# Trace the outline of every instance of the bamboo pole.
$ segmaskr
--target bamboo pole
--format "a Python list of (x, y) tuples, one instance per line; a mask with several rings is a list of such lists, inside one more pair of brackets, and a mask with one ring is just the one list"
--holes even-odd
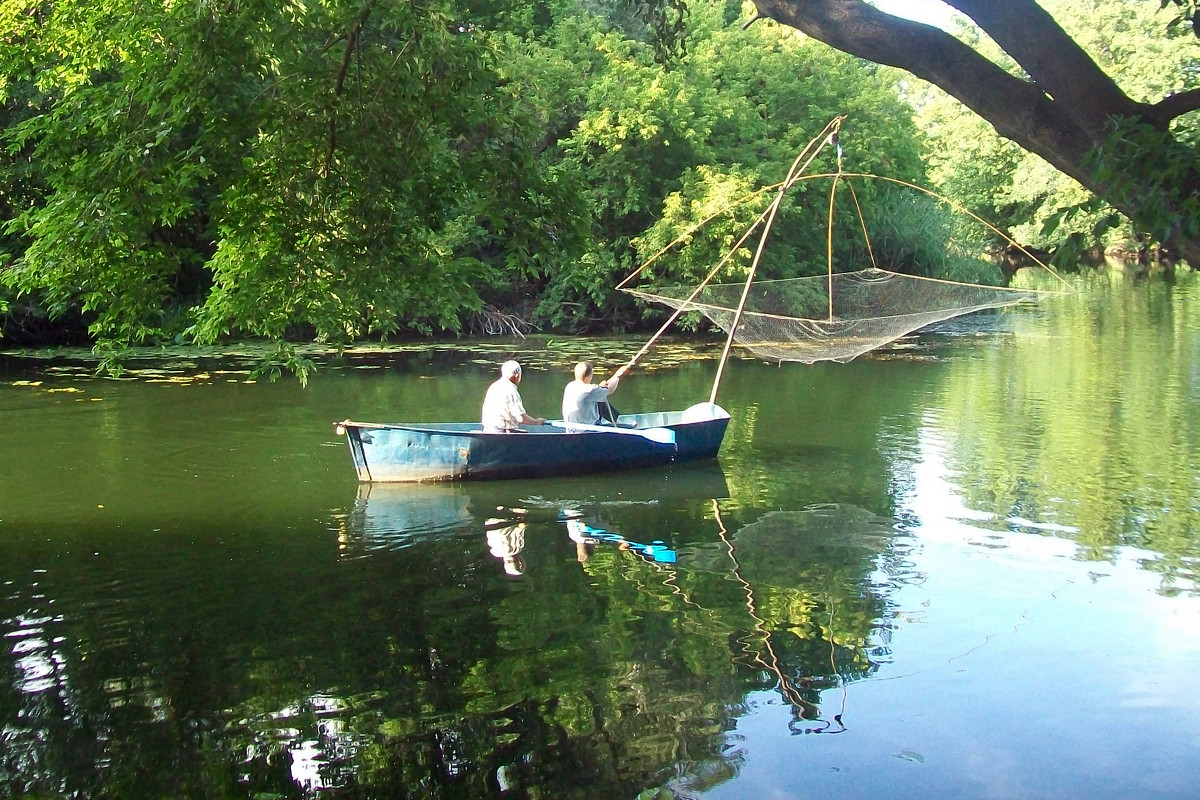
[[(839, 116), (830, 122), (817, 138), (812, 141), (796, 158), (769, 209), (768, 217), (745, 283), (738, 307), (729, 328), (728, 335), (711, 391), (709, 402), (715, 404), (720, 382), (739, 326), (744, 312), (744, 308), (770, 231), (787, 190), (793, 183), (796, 175), (804, 172), (838, 130), (845, 117)], [(807, 159), (802, 166), (800, 162), (807, 155)]]

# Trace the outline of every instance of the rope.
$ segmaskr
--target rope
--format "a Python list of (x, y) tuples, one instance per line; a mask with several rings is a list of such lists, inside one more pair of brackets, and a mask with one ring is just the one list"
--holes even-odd
[(757, 228), (767, 216), (768, 210), (764, 210), (757, 220), (753, 223), (733, 247), (708, 274), (682, 305), (673, 312), (668, 319), (637, 353), (622, 367), (626, 372), (633, 367), (642, 356), (646, 354), (657, 340), (675, 321), (687, 309), (687, 305), (691, 303)]
[[(724, 206), (688, 229), (647, 259), (616, 286), (617, 290), (632, 291), (624, 288), (659, 258), (712, 220), (771, 191), (776, 191), (776, 197), (697, 287), (637, 353), (618, 369), (617, 375), (624, 375), (646, 354), (666, 331), (686, 310), (758, 227), (766, 222), (739, 301), (720, 360), (710, 396), (710, 403), (715, 403), (721, 379), (745, 310), (746, 301), (768, 237), (786, 192), (799, 182), (823, 178), (832, 178), (827, 229), (828, 322), (834, 322), (833, 261), (833, 215), (838, 184), (845, 178), (857, 212), (872, 267), (879, 270), (861, 207), (851, 178), (882, 180), (921, 192), (978, 222), (1055, 277), (1066, 289), (1062, 294), (1073, 293), (1070, 283), (1026, 248), (998, 228), (955, 201), (928, 189), (904, 180), (868, 173), (848, 173), (843, 171), (843, 152), (839, 137), (841, 123), (847, 118), (843, 115), (832, 119), (817, 137), (810, 141), (796, 158), (783, 181), (760, 188)], [(834, 144), (837, 154), (837, 172), (806, 175), (805, 171), (827, 144)], [(968, 282), (929, 278), (923, 280), (961, 286), (974, 286)], [(997, 290), (1013, 290), (1008, 287), (988, 287)], [(1045, 290), (1037, 290), (1046, 294), (1060, 294)]]
[(869, 257), (872, 267), (878, 269), (872, 246), (861, 207), (852, 183), (847, 180), (847, 186), (849, 189), (856, 208), (862, 229)]
[[(929, 189), (903, 180), (870, 173), (844, 172), (840, 176), (854, 192), (850, 179), (880, 180), (892, 183), (921, 192), (945, 204), (957, 212), (969, 216), (1025, 255), (1038, 266), (1045, 270), (1066, 286), (1065, 294), (1073, 294), (1074, 290), (1068, 281), (1026, 248), (990, 223), (955, 201)], [(717, 217), (767, 192), (805, 181), (838, 177), (839, 173), (816, 173), (808, 175), (798, 175), (789, 181), (783, 181), (763, 187), (729, 204), (690, 228), (648, 259), (616, 286), (618, 290), (622, 289), (655, 261), (672, 248), (686, 240), (700, 228)], [(1049, 294), (1055, 294), (1047, 290), (1037, 290)], [(943, 281), (951, 284), (955, 281)]]
[(828, 321), (833, 323), (834, 317), (833, 265), (833, 242), (832, 238), (833, 226), (833, 218), (837, 186), (841, 178), (840, 163), (839, 159), (839, 172), (834, 178), (830, 193), (827, 230), (827, 286), (828, 308)]
[[(967, 215), (1000, 237), (1008, 244), (1016, 248), (1036, 264), (1045, 270), (1067, 287), (1061, 294), (1074, 294), (1074, 289), (1070, 283), (1026, 248), (993, 225), (957, 202), (931, 190), (903, 180), (870, 173), (815, 173), (810, 175), (799, 176), (794, 179), (797, 183), (810, 180), (834, 178), (849, 179), (867, 179), (885, 181), (921, 192), (945, 204), (955, 211)], [(943, 283), (970, 286), (974, 284), (956, 281), (929, 278), (925, 280), (937, 280)], [(1051, 295), (1056, 293), (1045, 290), (1037, 290)], [(1003, 289), (1008, 287), (988, 287), (995, 289)]]

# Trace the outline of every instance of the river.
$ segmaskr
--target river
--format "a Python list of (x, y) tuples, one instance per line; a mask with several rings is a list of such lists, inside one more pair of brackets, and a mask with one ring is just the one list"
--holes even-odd
[[(335, 420), (472, 420), (501, 360), (515, 356), (526, 365), (521, 390), (531, 414), (553, 416), (573, 362), (590, 356), (603, 377), (642, 345), (633, 339), (554, 337), (429, 343), (314, 355), (320, 367), (308, 386), (251, 379), (252, 350), (138, 352), (119, 379), (95, 378), (86, 352), (8, 352), (0, 358), (0, 797), (159, 798), (163, 797), (918, 798), (1193, 798), (1200, 783), (1200, 591), (1200, 278), (1182, 271), (1173, 282), (1109, 268), (1075, 277), (1076, 294), (945, 324), (848, 364), (774, 365), (739, 356), (725, 372), (718, 400), (733, 416), (718, 462), (627, 474), (452, 486), (359, 486)], [(721, 344), (671, 340), (651, 352), (612, 398), (623, 411), (674, 410), (707, 399)]]

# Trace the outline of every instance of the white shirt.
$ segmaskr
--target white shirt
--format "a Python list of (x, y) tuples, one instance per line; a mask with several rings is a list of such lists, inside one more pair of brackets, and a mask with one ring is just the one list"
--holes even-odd
[(520, 554), (524, 547), (525, 542), (524, 537), (526, 527), (525, 523), (521, 522), (503, 527), (486, 530), (486, 538), (491, 553), (494, 557), (502, 559), (511, 557)]
[(614, 376), (606, 381), (607, 387), (575, 380), (566, 385), (564, 392), (562, 406), (562, 417), (564, 421), (582, 424), (597, 424), (600, 420), (599, 404), (606, 401), (609, 393), (616, 390), (620, 381)]
[(526, 414), (517, 386), (510, 380), (502, 377), (490, 385), (486, 393), (482, 409), (482, 423), (485, 429), (492, 431), (512, 430), (518, 428)]

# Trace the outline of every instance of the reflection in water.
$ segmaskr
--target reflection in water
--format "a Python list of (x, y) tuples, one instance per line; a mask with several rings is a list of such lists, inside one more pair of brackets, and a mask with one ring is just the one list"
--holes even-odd
[(469, 483), (359, 484), (350, 514), (335, 513), (346, 555), (358, 555), (375, 550), (405, 548), (441, 535), (466, 532), (480, 527), (493, 528), (492, 520), (518, 519), (528, 522), (558, 521), (560, 514), (572, 516), (630, 508), (664, 508), (680, 502), (729, 497), (729, 491), (722, 468), (717, 462), (681, 465), (665, 471), (647, 470), (596, 477)]
[(505, 573), (511, 576), (519, 576), (525, 572), (525, 564), (520, 554), (525, 545), (526, 522), (491, 518), (485, 523), (487, 541), (491, 554), (502, 561)]
[(559, 514), (568, 531), (568, 536), (577, 546), (577, 558), (581, 563), (586, 561), (590, 551), (583, 549), (600, 541), (613, 543), (621, 550), (631, 551), (660, 563), (673, 563), (677, 560), (676, 553), (661, 540), (655, 540), (647, 544), (629, 540), (620, 534), (602, 528), (592, 527), (582, 520), (580, 512), (572, 510), (565, 510)]
[[(658, 479), (605, 487), (574, 497), (554, 486), (522, 487), (498, 485), (363, 487), (349, 520), (348, 540), (429, 561), (442, 545), (469, 548), (482, 527), (489, 561), (501, 560), (508, 576), (522, 575), (524, 590), (514, 595), (493, 582), (496, 571), (471, 572), (477, 588), (488, 597), (487, 641), (479, 655), (461, 661), (446, 644), (431, 643), (419, 666), (443, 697), (460, 696), (467, 704), (441, 710), (462, 716), (463, 723), (439, 734), (442, 777), (519, 792), (556, 787), (563, 796), (579, 791), (576, 777), (546, 767), (551, 763), (579, 763), (612, 795), (631, 794), (656, 783), (683, 794), (725, 781), (740, 770), (741, 754), (723, 735), (743, 709), (746, 693), (772, 691), (793, 709), (792, 733), (834, 733), (847, 729), (845, 686), (870, 675), (888, 644), (889, 593), (912, 576), (893, 522), (854, 506), (830, 505), (770, 514), (728, 532), (719, 497), (672, 497), (669, 502), (651, 492)], [(675, 523), (688, 516), (694, 524), (668, 536), (653, 536), (664, 510)], [(417, 744), (403, 735), (389, 744), (394, 757)], [(405, 725), (425, 730), (435, 720), (422, 713)], [(561, 741), (554, 754), (542, 750), (551, 741)], [(352, 743), (341, 743), (339, 753), (353, 753)], [(822, 711), (830, 691), (835, 706)]]
[[(792, 729), (807, 733), (844, 731), (845, 683), (868, 678), (878, 667), (873, 657), (886, 655), (890, 631), (877, 623), (894, 612), (888, 597), (894, 590), (916, 578), (906, 557), (912, 542), (895, 532), (895, 521), (878, 517), (865, 509), (838, 504), (816, 505), (797, 512), (773, 512), (729, 535), (714, 502), (721, 544), (701, 547), (688, 556), (699, 568), (722, 572), (731, 564), (732, 574), (745, 592), (747, 612), (754, 621), (754, 634), (742, 640), (744, 657), (776, 676), (780, 694), (797, 712)], [(820, 717), (819, 702), (823, 689), (842, 689), (840, 709), (827, 720)], [(828, 648), (824, 658), (819, 649)]]

